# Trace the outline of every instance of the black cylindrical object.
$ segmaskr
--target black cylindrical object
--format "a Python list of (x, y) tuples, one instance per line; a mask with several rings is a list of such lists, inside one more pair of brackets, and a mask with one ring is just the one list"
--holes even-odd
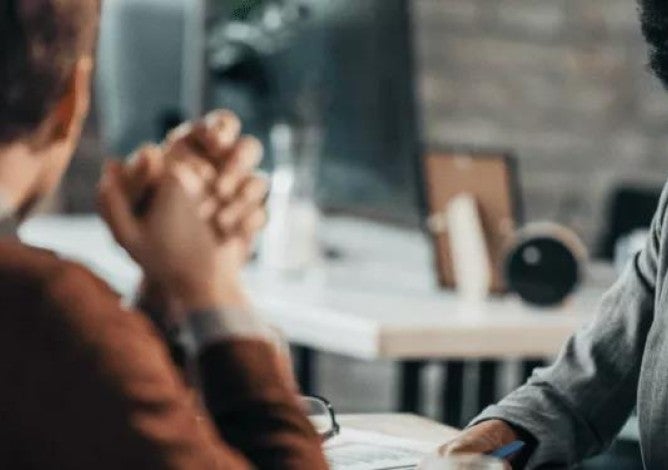
[(504, 273), (508, 287), (528, 303), (541, 306), (553, 306), (562, 302), (576, 290), (584, 276), (583, 270), (587, 255), (585, 246), (574, 232), (560, 225), (549, 223), (531, 224), (519, 231), (510, 246), (505, 257)]

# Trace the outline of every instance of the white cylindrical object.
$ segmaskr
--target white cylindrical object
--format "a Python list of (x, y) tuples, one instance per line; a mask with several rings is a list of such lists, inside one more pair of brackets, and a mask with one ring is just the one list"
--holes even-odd
[[(312, 195), (313, 162), (308, 159), (317, 157), (307, 153), (316, 151), (313, 133), (304, 132), (306, 149), (296, 145), (294, 131), (289, 125), (279, 124), (274, 127), (271, 137), (276, 167), (272, 176), (271, 190), (267, 206), (269, 214), (269, 221), (262, 239), (260, 254), (260, 262), (264, 267), (279, 271), (290, 272), (300, 272), (317, 265), (320, 257), (318, 230), (320, 214)], [(294, 154), (306, 151), (307, 156)]]
[(464, 299), (474, 301), (484, 300), (489, 294), (491, 283), (491, 264), (478, 207), (474, 198), (468, 194), (461, 194), (450, 201), (446, 210), (451, 255), (457, 291)]

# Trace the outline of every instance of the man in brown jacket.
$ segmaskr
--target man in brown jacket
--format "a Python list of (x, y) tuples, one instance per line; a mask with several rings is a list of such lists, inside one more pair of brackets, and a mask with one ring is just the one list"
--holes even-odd
[[(0, 0), (0, 468), (117, 469), (289, 468), (326, 469), (317, 435), (301, 410), (283, 360), (272, 343), (268, 328), (250, 311), (238, 278), (250, 240), (264, 218), (261, 202), (265, 188), (252, 173), (259, 160), (259, 146), (253, 139), (238, 137), (239, 123), (228, 113), (216, 113), (199, 123), (176, 131), (165, 146), (144, 148), (128, 167), (110, 163), (103, 176), (99, 196), (102, 213), (117, 240), (144, 269), (143, 305), (149, 306), (154, 323), (139, 311), (125, 306), (120, 298), (90, 272), (53, 254), (23, 245), (15, 236), (15, 227), (38, 201), (56, 187), (74, 151), (88, 109), (94, 42), (99, 12), (97, 0)], [(185, 339), (205, 406), (199, 405), (170, 356), (164, 335), (176, 332)]]

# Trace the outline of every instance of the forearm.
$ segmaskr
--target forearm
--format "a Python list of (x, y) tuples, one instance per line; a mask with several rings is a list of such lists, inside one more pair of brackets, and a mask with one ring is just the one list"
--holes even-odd
[(571, 338), (552, 367), (536, 372), (526, 385), (511, 394), (499, 404), (488, 409), (473, 422), (494, 418), (500, 419), (527, 430), (537, 439), (538, 445), (529, 462), (529, 467), (547, 464), (571, 465), (606, 448), (626, 421), (635, 404), (639, 373), (647, 336), (653, 318), (653, 293), (643, 274), (642, 259), (638, 259), (605, 296), (594, 321)]
[(271, 342), (261, 339), (229, 339), (207, 345), (198, 358), (202, 389), (208, 409), (224, 439), (248, 458), (258, 468), (303, 469), (326, 469), (322, 453), (320, 440), (301, 407), (293, 385), (285, 373), (286, 359)]
[(582, 455), (589, 454), (602, 445), (596, 434), (592, 432), (590, 427), (573, 408), (568, 405), (564, 398), (556, 395), (549, 385), (531, 385), (527, 384), (514, 392), (498, 404), (489, 407), (473, 420), (471, 426), (490, 420), (500, 420), (510, 425), (521, 440), (529, 443), (513, 462), (513, 468), (533, 468), (552, 465), (556, 468), (568, 467), (582, 459)]
[(169, 321), (170, 316), (170, 311), (173, 309), (168, 298), (164, 293), (162, 288), (153, 283), (143, 280), (135, 300), (135, 304), (138, 310), (143, 313), (150, 319), (161, 335), (168, 347), (172, 359), (175, 364), (183, 373), (187, 366), (187, 354), (184, 346), (179, 339), (179, 329)]
[(266, 326), (251, 312), (245, 295), (237, 282), (232, 282), (226, 287), (222, 285), (215, 292), (208, 289), (185, 296), (174, 296), (160, 284), (145, 277), (138, 291), (135, 302), (138, 309), (146, 314), (160, 332), (167, 343), (175, 363), (182, 369), (186, 368), (187, 348), (193, 348), (193, 340), (201, 345), (211, 340), (215, 341), (229, 336), (242, 337), (268, 337)]
[(279, 336), (251, 308), (235, 309), (222, 307), (190, 312), (181, 328), (181, 339), (195, 363), (200, 388), (207, 408), (220, 434), (226, 442), (249, 459), (257, 468), (302, 468), (314, 469), (325, 468), (319, 438), (301, 408), (288, 357)]

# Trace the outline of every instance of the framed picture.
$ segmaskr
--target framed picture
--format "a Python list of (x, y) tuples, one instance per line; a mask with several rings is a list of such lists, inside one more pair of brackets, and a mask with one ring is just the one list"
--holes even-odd
[(508, 152), (500, 152), (458, 149), (431, 152), (423, 157), (423, 173), (422, 177), (425, 194), (425, 206), (428, 225), (433, 241), (436, 269), (440, 285), (445, 288), (455, 288), (455, 279), (448, 230), (444, 215), (452, 198), (464, 194), (473, 197), (477, 206), (491, 264), (491, 293), (506, 293), (506, 288), (502, 273), (502, 259), (505, 246), (511, 238), (522, 217), (517, 179), (516, 161)]

